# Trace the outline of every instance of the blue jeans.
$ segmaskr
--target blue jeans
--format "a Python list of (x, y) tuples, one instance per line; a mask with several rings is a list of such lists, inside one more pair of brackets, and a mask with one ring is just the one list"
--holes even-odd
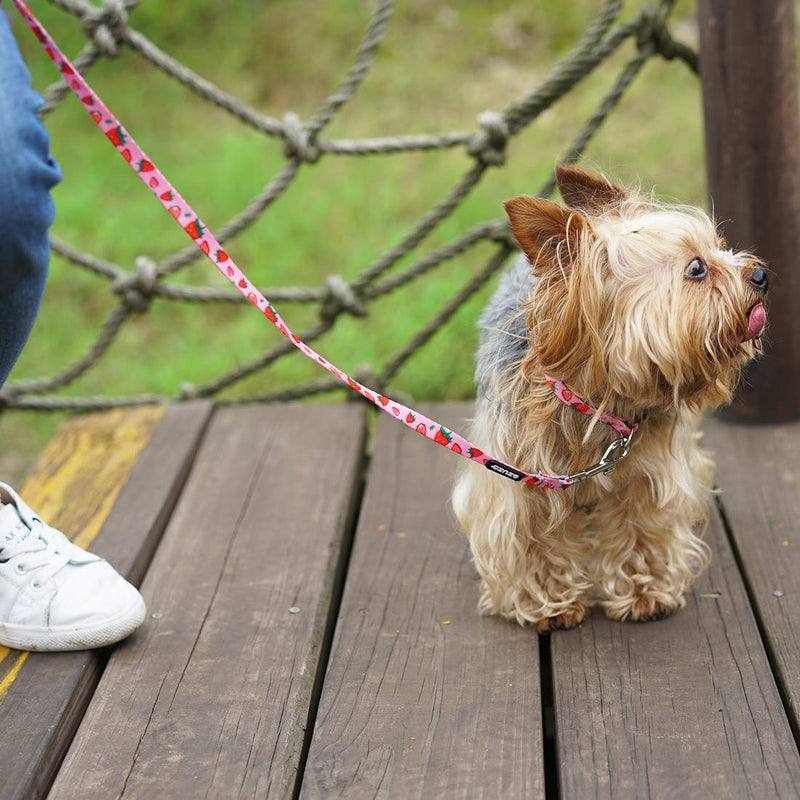
[(49, 152), (49, 134), (37, 116), (43, 100), (31, 87), (30, 77), (21, 57), (4, 12), (0, 8), (0, 387), (3, 384), (25, 345), (38, 313), (47, 276), (50, 253), (48, 233), (56, 212), (50, 191), (62, 177), (60, 168)]

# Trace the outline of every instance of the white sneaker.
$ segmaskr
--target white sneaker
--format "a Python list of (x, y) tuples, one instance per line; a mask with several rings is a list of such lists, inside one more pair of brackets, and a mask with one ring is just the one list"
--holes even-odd
[(107, 562), (71, 543), (64, 534), (41, 521), (8, 485), (0, 483), (0, 499), (5, 505), (0, 508), (0, 644), (14, 649), (48, 651), (75, 650), (99, 647), (115, 643), (132, 633), (145, 619), (145, 604), (139, 592), (116, 572)]

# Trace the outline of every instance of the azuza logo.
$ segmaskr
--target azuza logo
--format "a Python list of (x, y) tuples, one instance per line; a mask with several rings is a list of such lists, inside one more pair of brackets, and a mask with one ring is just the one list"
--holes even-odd
[(515, 481), (521, 481), (525, 474), (517, 470), (493, 459), (487, 462), (485, 466), (494, 472)]

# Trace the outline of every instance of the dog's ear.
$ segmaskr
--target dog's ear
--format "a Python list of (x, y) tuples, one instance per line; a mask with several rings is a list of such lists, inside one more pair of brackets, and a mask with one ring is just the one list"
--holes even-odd
[(556, 167), (556, 177), (559, 189), (564, 200), (568, 206), (577, 209), (590, 213), (597, 213), (619, 204), (628, 198), (626, 191), (612, 183), (602, 176), (589, 173), (576, 167), (560, 165)]
[(529, 261), (537, 272), (543, 273), (549, 265), (558, 265), (562, 271), (566, 270), (576, 257), (581, 234), (586, 225), (586, 219), (579, 213), (544, 199), (526, 196), (520, 196), (504, 202), (513, 234)]
[(601, 329), (600, 318), (603, 310), (597, 290), (597, 277), (576, 266), (585, 260), (581, 248), (591, 248), (593, 241), (589, 220), (579, 210), (560, 206), (547, 200), (529, 197), (517, 197), (505, 203), (513, 232), (540, 280), (535, 293), (536, 303), (530, 305), (528, 323), (531, 328), (536, 360), (553, 374), (568, 375), (598, 350), (599, 344), (596, 332)]

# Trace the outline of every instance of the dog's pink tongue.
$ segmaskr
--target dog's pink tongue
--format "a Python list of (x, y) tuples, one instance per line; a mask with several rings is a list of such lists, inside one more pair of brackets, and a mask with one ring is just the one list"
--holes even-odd
[(766, 324), (766, 312), (763, 304), (759, 303), (751, 310), (748, 319), (747, 340), (757, 338), (761, 334)]

